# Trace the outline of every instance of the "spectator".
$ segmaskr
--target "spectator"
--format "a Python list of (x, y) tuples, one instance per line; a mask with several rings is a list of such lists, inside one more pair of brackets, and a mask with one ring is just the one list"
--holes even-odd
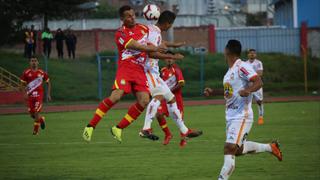
[(33, 55), (37, 54), (36, 53), (36, 49), (38, 40), (38, 34), (37, 30), (34, 29), (34, 25), (31, 25), (31, 32), (33, 33), (34, 41), (32, 49)]
[(75, 56), (75, 52), (77, 40), (76, 36), (75, 36), (71, 30), (68, 30), (67, 34), (65, 39), (68, 53), (69, 58), (71, 58), (71, 53), (74, 60)]
[(51, 44), (53, 37), (52, 33), (51, 33), (49, 28), (46, 28), (44, 32), (42, 34), (42, 38), (41, 36), (43, 43), (43, 50), (45, 57), (46, 55), (48, 59), (50, 57), (51, 49)]
[(34, 51), (32, 51), (34, 44), (34, 35), (30, 28), (28, 28), (25, 32), (25, 50), (24, 55), (26, 58), (30, 58), (32, 56), (32, 52)]
[(64, 59), (63, 58), (63, 41), (65, 40), (65, 36), (62, 30), (59, 28), (56, 33), (55, 37), (56, 43), (56, 47), (58, 54), (58, 58)]

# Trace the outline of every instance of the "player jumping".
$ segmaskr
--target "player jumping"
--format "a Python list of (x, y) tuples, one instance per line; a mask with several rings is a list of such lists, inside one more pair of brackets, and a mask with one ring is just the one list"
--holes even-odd
[[(140, 136), (148, 138), (152, 140), (156, 140), (159, 138), (152, 134), (151, 124), (153, 119), (155, 117), (162, 100), (165, 99), (168, 104), (168, 110), (171, 118), (173, 118), (181, 133), (181, 139), (180, 146), (184, 146), (186, 138), (191, 138), (199, 136), (202, 134), (202, 131), (195, 131), (190, 129), (184, 124), (181, 113), (177, 105), (175, 96), (171, 91), (167, 84), (160, 78), (159, 68), (158, 63), (159, 59), (148, 58), (145, 68), (145, 70), (151, 94), (153, 98), (148, 105), (146, 113), (144, 126), (140, 133)], [(172, 46), (176, 47), (181, 44), (182, 45), (184, 43), (171, 43), (162, 41), (161, 32), (166, 31), (171, 27), (175, 20), (176, 16), (173, 12), (169, 11), (165, 11), (161, 13), (161, 14), (156, 24), (154, 25), (152, 24), (148, 25), (149, 29), (149, 35), (148, 40), (154, 45), (159, 47), (162, 42), (167, 46), (171, 47)]]

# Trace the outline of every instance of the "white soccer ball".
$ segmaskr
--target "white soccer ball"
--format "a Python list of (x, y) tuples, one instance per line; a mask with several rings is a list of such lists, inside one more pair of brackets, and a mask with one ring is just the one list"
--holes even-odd
[(159, 18), (160, 14), (160, 9), (157, 5), (153, 4), (150, 4), (146, 5), (143, 9), (143, 15), (146, 20), (157, 20)]

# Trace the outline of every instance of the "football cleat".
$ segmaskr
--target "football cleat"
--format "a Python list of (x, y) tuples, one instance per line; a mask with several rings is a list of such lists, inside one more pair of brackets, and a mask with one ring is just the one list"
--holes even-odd
[(82, 136), (85, 141), (90, 142), (91, 140), (92, 135), (94, 128), (92, 127), (85, 127), (83, 134), (83, 136)]
[(258, 125), (260, 125), (264, 124), (264, 120), (263, 116), (259, 116), (258, 121)]
[(152, 129), (145, 129), (147, 130), (142, 130), (139, 132), (139, 136), (143, 138), (147, 138), (154, 141), (159, 140), (159, 137), (155, 135), (152, 133)]
[(122, 129), (118, 128), (115, 126), (114, 125), (111, 129), (111, 133), (114, 138), (120, 143), (122, 142), (121, 136), (122, 134)]
[(43, 115), (40, 122), (40, 126), (42, 130), (45, 129), (46, 125), (45, 121), (45, 117)]
[(280, 145), (278, 141), (276, 139), (274, 142), (273, 140), (271, 144), (270, 144), (272, 151), (271, 153), (280, 161), (282, 161), (283, 157), (282, 158), (282, 153), (280, 149)]
[(184, 139), (192, 138), (197, 137), (202, 135), (204, 133), (200, 130), (194, 130), (188, 129), (187, 133), (183, 134), (184, 133), (181, 133), (181, 137)]
[(172, 135), (166, 135), (163, 142), (163, 145), (165, 145), (169, 144), (170, 140), (172, 139)]

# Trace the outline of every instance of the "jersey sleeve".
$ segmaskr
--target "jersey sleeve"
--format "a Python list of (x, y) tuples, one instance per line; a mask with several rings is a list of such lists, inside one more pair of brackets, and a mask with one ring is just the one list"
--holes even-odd
[(115, 40), (118, 47), (123, 47), (121, 48), (125, 49), (128, 43), (132, 40), (134, 39), (128, 35), (124, 34), (126, 33), (120, 30), (118, 30), (115, 35)]
[(27, 79), (26, 72), (25, 70), (20, 77), (20, 81), (23, 83), (27, 83)]
[(251, 81), (255, 76), (256, 78), (257, 74), (253, 68), (251, 67), (253, 66), (251, 66), (246, 63), (241, 63), (240, 67), (239, 68), (239, 74), (240, 78), (247, 80), (245, 81)]
[(173, 67), (175, 68), (175, 75), (178, 83), (183, 82), (184, 83), (185, 82), (181, 69), (177, 66)]
[(43, 74), (43, 79), (45, 82), (49, 82), (49, 77), (47, 73), (45, 71)]
[(257, 64), (257, 70), (261, 70), (262, 72), (263, 68), (263, 65), (261, 61), (260, 60)]

